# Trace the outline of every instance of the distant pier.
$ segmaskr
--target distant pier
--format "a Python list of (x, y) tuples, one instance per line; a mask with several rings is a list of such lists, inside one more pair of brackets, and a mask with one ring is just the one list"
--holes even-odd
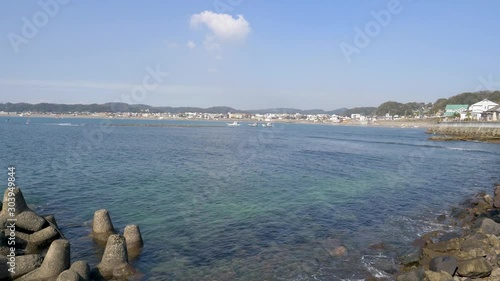
[(431, 140), (444, 141), (451, 140), (480, 141), (500, 143), (500, 122), (442, 122), (428, 129), (427, 133), (436, 135), (430, 138)]

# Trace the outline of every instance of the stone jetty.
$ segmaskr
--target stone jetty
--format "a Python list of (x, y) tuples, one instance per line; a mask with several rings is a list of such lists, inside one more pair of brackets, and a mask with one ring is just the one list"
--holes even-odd
[(75, 261), (72, 265), (70, 259), (70, 243), (60, 230), (53, 215), (40, 216), (29, 208), (19, 187), (6, 188), (0, 208), (0, 281), (14, 280), (19, 281), (66, 281), (115, 280), (122, 280), (133, 275), (137, 272), (130, 263), (128, 249), (136, 256), (140, 254), (144, 243), (138, 225), (128, 225), (124, 231), (124, 236), (116, 234), (108, 211), (104, 209), (95, 211), (91, 236), (98, 245), (106, 246), (101, 262), (93, 270), (85, 260)]
[(443, 281), (500, 280), (500, 209), (497, 203), (500, 202), (500, 185), (495, 185), (493, 198), (487, 194), (478, 194), (473, 199), (469, 200), (460, 208), (455, 208), (451, 213), (450, 222), (455, 225), (460, 226), (462, 230), (460, 233), (446, 233), (439, 231), (428, 233), (415, 241), (414, 245), (418, 245), (417, 249), (413, 252), (401, 257), (401, 272), (396, 275), (396, 281)]
[(429, 138), (430, 140), (443, 141), (453, 141), (457, 140), (472, 141), (479, 141), (500, 143), (500, 122), (443, 122), (435, 126), (430, 127), (427, 132), (427, 133), (435, 135)]

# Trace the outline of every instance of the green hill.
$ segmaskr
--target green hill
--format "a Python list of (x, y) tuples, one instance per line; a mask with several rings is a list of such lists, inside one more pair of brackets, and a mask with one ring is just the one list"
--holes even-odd
[(466, 104), (470, 105), (478, 102), (484, 99), (488, 99), (496, 103), (500, 103), (500, 91), (483, 91), (479, 92), (467, 92), (456, 95), (449, 98), (442, 98), (437, 100), (431, 110), (434, 113), (444, 109), (448, 104)]

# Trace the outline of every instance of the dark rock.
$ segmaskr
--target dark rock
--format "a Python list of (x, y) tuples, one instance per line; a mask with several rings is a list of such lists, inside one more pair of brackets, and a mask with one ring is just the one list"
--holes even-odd
[(483, 218), (483, 219), (478, 221), (477, 224), (478, 227), (477, 231), (486, 234), (490, 234), (498, 236), (500, 235), (500, 224), (498, 223), (497, 223), (491, 219), (487, 218)]
[(400, 274), (396, 276), (396, 280), (399, 281), (423, 281), (424, 277), (424, 273), (425, 275), (423, 268), (420, 268), (415, 270), (403, 273)]
[(477, 258), (471, 259), (458, 262), (458, 267), (457, 274), (463, 277), (480, 278), (486, 277), (490, 275), (492, 271), (492, 267), (482, 256)]
[(392, 275), (398, 272), (398, 269), (392, 259), (382, 258), (378, 258), (374, 260), (373, 265), (376, 269), (380, 270)]
[(452, 276), (454, 275), (458, 267), (458, 261), (456, 257), (450, 256), (443, 256), (439, 257), (436, 257), (431, 260), (429, 264), (429, 270), (437, 272), (444, 271), (448, 273)]
[(500, 208), (500, 184), (497, 184), (494, 189), (494, 191), (493, 206), (496, 208)]
[(437, 221), (440, 222), (444, 222), (446, 220), (447, 216), (443, 214), (437, 216)]
[(493, 209), (486, 211), (484, 214), (484, 216), (493, 220), (498, 223), (500, 223), (500, 209)]
[(419, 249), (412, 252), (402, 256), (400, 259), (401, 264), (407, 267), (418, 265), (423, 253), (422, 254), (422, 249)]

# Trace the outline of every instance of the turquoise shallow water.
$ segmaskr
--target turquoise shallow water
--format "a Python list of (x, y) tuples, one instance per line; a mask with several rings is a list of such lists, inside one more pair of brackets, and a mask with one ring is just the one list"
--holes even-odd
[[(499, 181), (500, 146), (496, 144), (453, 142), (441, 143), (428, 141), (423, 129), (410, 129), (284, 124), (276, 124), (275, 128), (227, 127), (224, 123), (210, 122), (31, 118), (28, 126), (26, 118), (0, 117), (0, 166), (6, 170), (8, 164), (16, 165), (18, 182), (29, 203), (40, 213), (54, 213), (63, 231), (71, 242), (73, 260), (86, 259), (93, 265), (98, 264), (100, 251), (88, 237), (93, 212), (101, 207), (109, 210), (116, 228), (121, 229), (128, 224), (139, 224), (146, 244), (141, 256), (132, 262), (142, 273), (141, 280), (360, 280), (371, 274), (384, 275), (382, 264), (391, 263), (394, 257), (411, 249), (410, 243), (421, 233), (432, 229), (447, 228), (435, 221), (435, 216), (476, 192), (483, 190), (490, 191), (494, 182)], [(182, 124), (210, 125), (219, 127), (155, 127), (101, 126), (121, 123)], [(338, 245), (345, 245), (349, 253), (341, 258), (329, 254)], [(384, 251), (370, 249), (369, 245), (382, 242), (387, 245)], [(0, 179), (6, 182), (6, 171)]]

